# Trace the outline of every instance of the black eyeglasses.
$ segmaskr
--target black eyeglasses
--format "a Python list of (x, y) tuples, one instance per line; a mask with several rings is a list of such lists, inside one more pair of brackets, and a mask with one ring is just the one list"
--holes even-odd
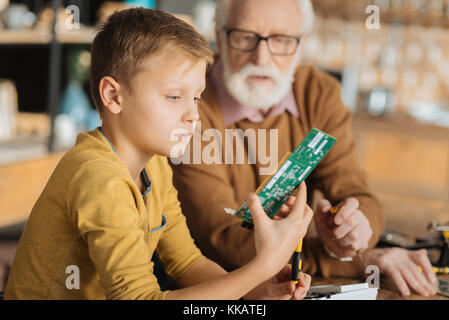
[(261, 40), (266, 40), (269, 52), (274, 55), (291, 55), (295, 53), (300, 42), (300, 38), (288, 35), (276, 34), (264, 37), (254, 32), (235, 28), (227, 29), (225, 27), (229, 46), (234, 49), (249, 52), (254, 51), (258, 46)]

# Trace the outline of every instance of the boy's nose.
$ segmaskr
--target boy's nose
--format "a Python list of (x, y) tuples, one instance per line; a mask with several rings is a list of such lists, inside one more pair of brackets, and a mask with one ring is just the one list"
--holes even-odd
[(197, 111), (197, 108), (194, 108), (194, 110), (190, 110), (184, 114), (184, 115), (182, 119), (183, 122), (193, 123), (199, 120), (199, 115)]

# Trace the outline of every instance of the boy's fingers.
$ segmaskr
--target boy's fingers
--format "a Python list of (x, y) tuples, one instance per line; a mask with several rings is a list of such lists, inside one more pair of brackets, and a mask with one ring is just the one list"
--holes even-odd
[(264, 218), (269, 219), (265, 212), (264, 211), (258, 198), (254, 193), (250, 193), (248, 197), (248, 203), (250, 210), (255, 225), (258, 224), (262, 223), (266, 220)]
[(294, 196), (290, 196), (288, 200), (285, 202), (285, 206), (286, 205), (290, 207), (294, 206), (296, 199), (296, 197)]
[(290, 212), (291, 212), (291, 208), (284, 204), (280, 209), (275, 216), (277, 216), (283, 218), (287, 217)]
[(294, 289), (294, 284), (289, 281), (286, 282), (273, 284), (269, 288), (268, 292), (269, 296), (274, 297), (281, 295), (287, 294), (291, 296), (293, 294), (295, 287)]
[(292, 211), (286, 219), (297, 219), (297, 217), (295, 217), (299, 215), (303, 216), (306, 212), (306, 210), (304, 210), (307, 200), (307, 191), (305, 182), (302, 182), (299, 187), (299, 191), (298, 191), (295, 203), (292, 209)]
[(299, 185), (299, 189), (297, 193), (295, 203), (293, 206), (294, 208), (296, 207), (305, 205), (305, 204), (307, 200), (307, 188), (305, 182), (303, 182)]
[(302, 287), (297, 287), (293, 294), (293, 299), (296, 300), (303, 300), (306, 295), (308, 291), (306, 288)]
[(275, 216), (275, 217), (277, 216), (281, 218), (284, 218), (288, 216), (291, 211), (293, 206), (294, 206), (296, 199), (296, 197), (295, 196), (291, 196), (281, 207)]
[(308, 274), (301, 272), (299, 278), (298, 284), (302, 287), (306, 288), (307, 290), (310, 286), (311, 280), (311, 276)]
[(283, 204), (279, 210), (276, 215), (277, 215), (284, 218), (288, 216), (291, 211), (293, 206), (294, 206), (294, 202), (287, 202)]
[(310, 288), (311, 280), (311, 276), (308, 274), (300, 272), (302, 273), (299, 275), (299, 279), (298, 284), (295, 291), (293, 295), (293, 299), (298, 300), (304, 299), (306, 295)]

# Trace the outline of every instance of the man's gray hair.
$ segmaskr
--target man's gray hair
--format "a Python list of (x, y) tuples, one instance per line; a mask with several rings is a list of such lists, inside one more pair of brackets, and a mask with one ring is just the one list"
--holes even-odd
[[(296, 0), (298, 4), (302, 17), (302, 22), (301, 27), (300, 34), (304, 34), (312, 32), (314, 21), (314, 13), (312, 4), (310, 0)], [(227, 22), (229, 8), (231, 0), (218, 0), (217, 3), (215, 17), (215, 27), (216, 31), (220, 31), (224, 27), (226, 26)]]

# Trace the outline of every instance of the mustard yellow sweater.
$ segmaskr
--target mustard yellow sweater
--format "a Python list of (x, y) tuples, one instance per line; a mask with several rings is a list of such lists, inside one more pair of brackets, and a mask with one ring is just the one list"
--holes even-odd
[(167, 292), (162, 292), (153, 273), (152, 254), (156, 251), (168, 275), (175, 281), (196, 261), (203, 257), (190, 235), (177, 198), (177, 192), (172, 183), (172, 172), (166, 158), (154, 155), (140, 175), (147, 189), (143, 195), (129, 173), (100, 129), (78, 135), (76, 144), (60, 161), (35, 205), (28, 220), (20, 241), (5, 290), (5, 299), (164, 299)]

